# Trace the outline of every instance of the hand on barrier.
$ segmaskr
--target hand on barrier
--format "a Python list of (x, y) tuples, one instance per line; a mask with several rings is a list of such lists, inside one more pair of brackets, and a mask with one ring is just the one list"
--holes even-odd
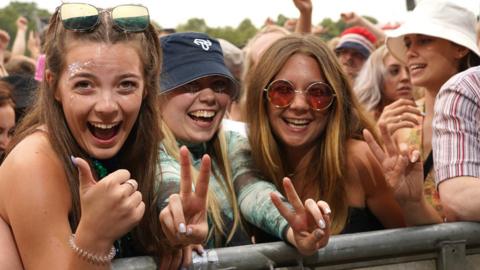
[(287, 238), (297, 249), (302, 255), (311, 255), (319, 249), (325, 246), (328, 242), (330, 234), (330, 219), (329, 215), (331, 211), (327, 203), (323, 201), (316, 202), (311, 199), (307, 199), (303, 205), (290, 179), (286, 177), (283, 180), (283, 184), (286, 196), (293, 207), (292, 209), (282, 202), (280, 196), (275, 193), (271, 193), (271, 197), (272, 201), (282, 215), (288, 222), (290, 226), (287, 233)]
[(77, 238), (80, 230), (83, 238), (85, 238), (85, 232), (87, 232), (91, 240), (110, 246), (115, 240), (120, 238), (136, 226), (143, 216), (145, 209), (145, 205), (142, 199), (142, 194), (137, 190), (138, 186), (137, 182), (129, 177), (132, 177), (127, 170), (121, 169), (107, 175), (101, 181), (96, 182), (89, 165), (84, 159), (72, 157), (72, 161), (77, 168), (79, 173), (79, 192), (82, 215), (77, 230)]
[(375, 157), (380, 164), (386, 180), (394, 193), (394, 195), (398, 202), (401, 203), (412, 201), (420, 201), (423, 196), (423, 165), (420, 157), (420, 153), (417, 149), (409, 148), (407, 144), (401, 143), (398, 147), (392, 139), (391, 135), (385, 125), (381, 124), (380, 127), (381, 136), (384, 142), (384, 149), (382, 149), (374, 139), (371, 133), (367, 130), (363, 130), (364, 137)]
[(180, 163), (181, 167), (180, 194), (172, 194), (169, 198), (168, 204), (161, 212), (159, 216), (162, 228), (171, 246), (178, 247), (183, 247), (190, 244), (202, 244), (206, 238), (208, 233), (207, 212), (207, 196), (211, 165), (211, 161), (208, 155), (203, 156), (195, 187), (195, 191), (192, 191), (192, 180), (190, 158), (188, 148), (183, 145), (180, 149)]

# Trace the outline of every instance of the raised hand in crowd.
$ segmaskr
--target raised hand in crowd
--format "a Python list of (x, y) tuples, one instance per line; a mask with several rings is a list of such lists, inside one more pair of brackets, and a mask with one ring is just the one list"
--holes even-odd
[(76, 236), (76, 241), (79, 246), (82, 246), (82, 239), (89, 243), (92, 239), (96, 239), (97, 243), (105, 248), (100, 250), (107, 250), (115, 240), (120, 238), (132, 229), (142, 218), (145, 211), (145, 205), (142, 199), (142, 194), (137, 190), (138, 184), (131, 176), (129, 172), (123, 169), (115, 171), (106, 176), (97, 182), (93, 176), (90, 167), (86, 161), (80, 158), (71, 158), (78, 169), (79, 175), (79, 191), (81, 204), (82, 216), (77, 229), (77, 234), (82, 234)]
[(40, 38), (38, 33), (34, 31), (31, 31), (29, 34), (27, 42), (27, 49), (29, 50), (31, 58), (35, 59), (36, 60), (39, 56), (41, 53), (41, 43)]
[(300, 14), (299, 18), (296, 23), (295, 32), (300, 33), (310, 33), (312, 30), (312, 15), (313, 5), (311, 0), (293, 0), (293, 2), (298, 10), (299, 10)]
[(282, 215), (288, 222), (290, 226), (287, 232), (287, 238), (297, 249), (302, 255), (310, 255), (327, 244), (330, 236), (330, 215), (331, 211), (327, 203), (323, 201), (316, 202), (312, 199), (307, 199), (303, 205), (290, 179), (286, 176), (283, 180), (283, 185), (288, 202), (292, 205), (292, 209), (284, 203), (279, 195), (273, 192), (271, 194), (272, 201)]
[(420, 157), (420, 150), (410, 147), (405, 143), (396, 144), (392, 138), (391, 134), (385, 125), (381, 124), (380, 127), (381, 137), (384, 142), (384, 149), (375, 141), (371, 133), (366, 128), (363, 132), (364, 137), (376, 159), (380, 164), (386, 180), (393, 192), (395, 198), (403, 210), (407, 225), (415, 225), (439, 223), (443, 221), (431, 205), (426, 200), (423, 190), (423, 163)]
[(378, 119), (376, 126), (377, 130), (380, 131), (380, 125), (385, 126), (390, 134), (394, 134), (398, 130), (402, 128), (413, 128), (421, 124), (422, 118), (422, 114), (416, 106), (415, 101), (401, 98), (386, 106), (384, 108), (381, 114)]
[(12, 55), (23, 55), (25, 54), (26, 46), (26, 35), (28, 27), (28, 21), (25, 17), (21, 16), (16, 20), (17, 33), (16, 31), (16, 33), (13, 45), (12, 46)]
[(181, 177), (179, 194), (172, 194), (169, 198), (168, 204), (161, 212), (159, 217), (162, 228), (171, 246), (176, 247), (184, 247), (191, 244), (202, 244), (206, 238), (208, 233), (207, 212), (207, 195), (211, 166), (210, 156), (206, 155), (202, 158), (201, 165), (194, 192), (192, 189), (192, 182), (191, 165), (188, 148), (182, 145), (180, 152)]
[(10, 41), (10, 35), (5, 31), (0, 29), (0, 77), (3, 77), (8, 75), (8, 74), (4, 66), (4, 64), (5, 52), (7, 48)]

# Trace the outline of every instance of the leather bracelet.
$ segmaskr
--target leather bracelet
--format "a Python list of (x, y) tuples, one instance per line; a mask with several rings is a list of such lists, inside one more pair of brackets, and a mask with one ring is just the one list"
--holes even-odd
[(106, 255), (100, 255), (94, 254), (90, 252), (79, 247), (75, 242), (75, 234), (72, 234), (69, 239), (69, 244), (73, 251), (81, 258), (85, 260), (90, 263), (97, 265), (106, 265), (110, 263), (115, 256), (116, 255), (116, 251), (115, 247), (112, 246), (108, 254)]

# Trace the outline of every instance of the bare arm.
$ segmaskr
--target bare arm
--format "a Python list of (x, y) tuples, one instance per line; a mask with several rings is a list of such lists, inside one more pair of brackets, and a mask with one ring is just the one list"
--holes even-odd
[(311, 0), (293, 0), (294, 3), (298, 10), (299, 10), (300, 14), (295, 30), (296, 33), (311, 33), (312, 29), (312, 12), (313, 6)]
[(12, 55), (24, 55), (26, 50), (26, 40), (27, 26), (28, 20), (24, 17), (19, 17), (16, 22), (17, 28), (17, 30), (14, 42), (12, 46)]
[[(69, 245), (69, 239), (72, 233), (68, 217), (71, 210), (71, 195), (64, 171), (64, 164), (56, 157), (45, 136), (35, 133), (22, 141), (9, 155), (0, 168), (0, 188), (1, 196), (0, 213), (4, 219), (11, 227), (21, 258), (26, 269), (109, 269), (109, 265), (95, 265), (80, 257)], [(126, 202), (126, 198), (132, 197), (125, 194), (132, 192), (132, 187), (128, 185), (122, 185), (114, 182), (111, 173), (101, 181), (89, 185), (81, 184), (79, 189), (82, 209), (82, 216), (75, 232), (76, 236), (75, 243), (81, 248), (97, 255), (106, 255), (111, 247), (114, 241), (131, 229), (132, 220), (138, 218), (136, 214), (125, 210), (135, 203)], [(118, 200), (113, 197), (123, 198)], [(80, 183), (84, 182), (81, 177)]]
[(442, 182), (438, 186), (443, 207), (448, 221), (456, 221), (460, 220), (467, 221), (480, 221), (480, 179), (473, 177), (463, 176), (465, 177), (459, 177), (451, 178)]

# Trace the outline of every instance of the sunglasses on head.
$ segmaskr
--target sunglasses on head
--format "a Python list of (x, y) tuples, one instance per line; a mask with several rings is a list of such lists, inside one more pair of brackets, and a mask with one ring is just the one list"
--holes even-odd
[(318, 111), (322, 111), (327, 109), (333, 103), (335, 95), (331, 87), (327, 84), (323, 82), (313, 82), (303, 91), (295, 89), (294, 85), (290, 81), (284, 80), (276, 80), (271, 83), (264, 90), (267, 94), (268, 101), (277, 108), (284, 108), (288, 106), (293, 102), (295, 95), (301, 93), (305, 95), (307, 102), (313, 110)]
[(128, 4), (126, 5), (120, 5), (110, 9), (100, 9), (92, 5), (84, 3), (64, 3), (59, 8), (59, 12), (61, 20), (65, 29), (82, 32), (93, 30), (100, 22), (100, 13), (105, 12), (109, 12), (114, 26), (123, 31), (128, 32), (140, 32), (146, 30), (150, 22), (148, 9), (145, 6)]

